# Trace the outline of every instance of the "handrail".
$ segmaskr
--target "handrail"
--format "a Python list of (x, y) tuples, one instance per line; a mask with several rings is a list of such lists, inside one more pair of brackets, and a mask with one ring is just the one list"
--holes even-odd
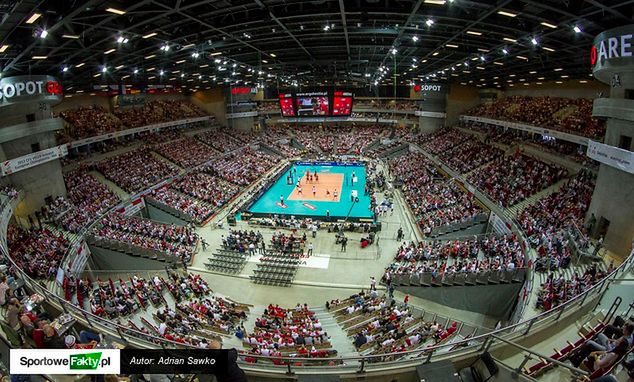
[[(364, 363), (391, 358), (398, 358), (412, 356), (426, 356), (429, 362), (436, 351), (444, 348), (466, 346), (454, 351), (442, 352), (439, 356), (459, 354), (474, 354), (481, 346), (482, 341), (486, 341), (494, 335), (527, 335), (535, 323), (540, 323), (552, 318), (558, 320), (565, 310), (579, 308), (584, 305), (588, 297), (596, 293), (596, 297), (604, 292), (607, 286), (625, 271), (631, 265), (634, 258), (634, 249), (630, 254), (621, 264), (602, 280), (584, 292), (548, 311), (518, 323), (486, 333), (454, 342), (435, 345), (422, 349), (416, 349), (403, 352), (364, 356), (329, 358), (324, 359), (320, 358), (272, 357), (248, 354), (248, 356), (257, 359), (278, 359), (288, 361), (286, 366), (291, 367), (291, 362), (304, 361), (323, 363), (329, 361), (342, 362), (340, 366), (327, 366), (329, 370), (340, 370), (348, 368), (347, 362), (357, 361), (361, 362), (361, 370), (368, 367)], [(148, 346), (167, 346), (181, 348), (193, 348), (193, 345), (179, 343), (129, 328), (95, 315), (81, 308), (70, 304), (64, 299), (48, 290), (18, 267), (9, 254), (5, 241), (0, 240), (0, 250), (16, 272), (23, 280), (26, 286), (48, 299), (55, 306), (60, 309), (71, 313), (78, 321), (103, 331), (116, 334), (125, 342), (134, 341), (137, 345)], [(421, 358), (390, 361), (381, 362), (381, 367), (393, 366), (399, 368), (406, 366), (410, 362), (422, 362)], [(18, 196), (4, 202), (0, 208), (7, 208), (9, 204), (17, 202)], [(131, 334), (133, 338), (124, 338), (123, 333)], [(245, 368), (252, 368), (247, 364), (243, 364)], [(106, 213), (111, 213), (115, 206)], [(0, 234), (6, 236), (6, 231)]]
[(523, 352), (529, 353), (556, 365), (568, 369), (574, 376), (586, 376), (590, 374), (589, 372), (583, 370), (569, 365), (551, 357), (542, 355), (532, 350), (518, 344), (512, 341), (510, 341), (496, 335), (490, 335), (494, 339), (503, 342), (519, 349)]

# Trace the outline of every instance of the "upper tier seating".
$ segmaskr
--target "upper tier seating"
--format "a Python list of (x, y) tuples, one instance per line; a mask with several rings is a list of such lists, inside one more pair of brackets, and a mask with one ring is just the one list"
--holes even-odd
[(592, 110), (593, 100), (581, 98), (574, 99), (568, 98), (544, 97), (510, 96), (496, 101), (490, 104), (484, 104), (476, 107), (467, 112), (466, 115), (478, 116), (516, 122), (521, 122), (535, 126), (567, 132), (578, 135), (597, 138), (605, 135), (605, 122), (592, 117)]

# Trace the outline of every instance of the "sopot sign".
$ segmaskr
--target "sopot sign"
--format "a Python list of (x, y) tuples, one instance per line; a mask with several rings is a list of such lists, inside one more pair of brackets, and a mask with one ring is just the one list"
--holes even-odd
[(62, 86), (56, 79), (50, 76), (19, 76), (3, 78), (0, 82), (0, 104), (11, 104), (23, 102), (48, 102), (55, 103), (61, 101), (62, 91)]

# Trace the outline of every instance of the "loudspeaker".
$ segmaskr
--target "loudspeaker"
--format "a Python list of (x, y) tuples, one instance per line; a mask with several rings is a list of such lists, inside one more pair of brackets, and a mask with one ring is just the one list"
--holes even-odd
[(416, 367), (418, 379), (421, 382), (461, 382), (460, 376), (458, 375), (452, 362), (448, 361), (440, 361), (421, 365)]

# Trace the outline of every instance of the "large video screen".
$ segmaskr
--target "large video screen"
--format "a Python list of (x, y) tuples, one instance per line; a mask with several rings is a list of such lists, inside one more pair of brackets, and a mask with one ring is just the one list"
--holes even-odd
[(350, 116), (352, 112), (353, 100), (353, 94), (350, 92), (334, 91), (333, 101), (332, 114), (334, 116)]
[(289, 94), (280, 94), (279, 97), (279, 101), (281, 112), (283, 117), (292, 117), (296, 116), (293, 102), (293, 98), (292, 94), (288, 93)]
[(329, 116), (329, 98), (327, 92), (312, 92), (310, 93), (297, 93), (296, 97), (297, 115), (300, 116)]

